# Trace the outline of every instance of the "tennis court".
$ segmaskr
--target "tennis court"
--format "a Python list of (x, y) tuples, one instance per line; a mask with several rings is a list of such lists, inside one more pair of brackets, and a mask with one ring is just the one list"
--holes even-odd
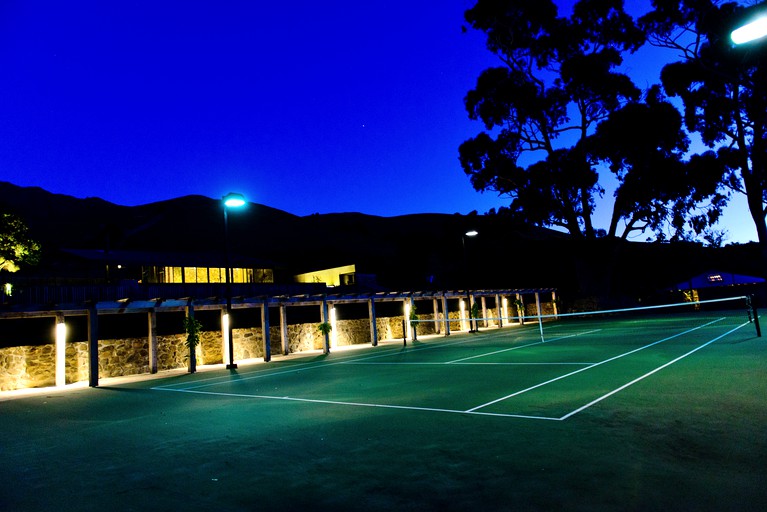
[(564, 420), (714, 343), (733, 343), (754, 336), (754, 329), (747, 317), (745, 308), (734, 310), (691, 311), (647, 310), (617, 311), (610, 314), (563, 316), (503, 329), (487, 330), (458, 338), (434, 336), (411, 344), (392, 342), (372, 350), (347, 353), (329, 360), (288, 359), (244, 373), (158, 386), (153, 390), (290, 402), (306, 402), (318, 405), (397, 409), (401, 411), (486, 415), (535, 420)]
[(241, 364), (237, 371), (206, 367), (196, 374), (174, 373), (161, 378), (106, 380), (101, 387), (44, 392), (0, 402), (0, 435), (3, 439), (0, 498), (1, 510), (369, 510), (763, 510), (767, 504), (767, 367), (763, 338), (758, 337), (741, 301), (721, 304), (554, 318), (447, 336), (421, 337), (416, 341), (391, 340), (376, 346), (274, 358), (271, 363)]

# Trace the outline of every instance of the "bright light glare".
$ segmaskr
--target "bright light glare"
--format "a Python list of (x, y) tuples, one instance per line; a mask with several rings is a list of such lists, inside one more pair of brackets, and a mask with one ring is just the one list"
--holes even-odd
[(464, 299), (459, 299), (459, 311), (460, 311), (459, 315), (461, 327), (462, 330), (468, 330), (470, 329), (466, 326), (467, 322), (467, 318), (466, 304)]
[(336, 315), (336, 311), (335, 306), (329, 309), (331, 329), (330, 336), (331, 348), (335, 348), (337, 345), (337, 336), (336, 319), (337, 321)]
[(55, 328), (55, 358), (56, 362), (55, 367), (55, 382), (56, 386), (64, 386), (66, 383), (66, 343), (67, 325), (62, 321), (57, 321)]
[(230, 360), (229, 349), (229, 316), (227, 313), (223, 313), (221, 317), (222, 326), (223, 350), (223, 361), (225, 362)]
[(472, 237), (478, 235), (478, 231), (474, 230), (470, 230), (465, 233), (466, 236)]
[(223, 197), (224, 205), (229, 208), (235, 208), (243, 206), (246, 202), (242, 194), (234, 193), (230, 193)]
[(767, 16), (763, 16), (735, 30), (731, 34), (731, 39), (736, 44), (741, 44), (756, 40), (767, 36)]

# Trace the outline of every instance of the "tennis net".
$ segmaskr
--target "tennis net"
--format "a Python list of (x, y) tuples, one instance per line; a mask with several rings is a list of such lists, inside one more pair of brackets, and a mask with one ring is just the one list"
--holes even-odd
[(699, 301), (597, 311), (542, 315), (527, 319), (527, 323), (536, 323), (542, 342), (598, 332), (605, 334), (612, 333), (613, 340), (622, 336), (632, 337), (659, 336), (682, 329), (691, 330), (714, 325), (719, 328), (753, 322), (757, 336), (761, 335), (757, 315), (749, 296), (734, 297)]
[[(451, 331), (487, 331), (510, 325), (529, 339), (538, 339), (543, 342), (595, 333), (612, 334), (615, 339), (624, 336), (661, 335), (664, 330), (671, 331), (681, 328), (692, 329), (715, 324), (719, 326), (753, 323), (757, 337), (761, 336), (758, 315), (749, 296), (738, 296), (727, 298), (606, 310), (535, 315), (483, 318), (450, 318), (449, 329), (442, 328), (440, 334), (447, 334)], [(437, 332), (437, 325), (445, 320), (419, 319), (410, 322), (410, 326), (420, 334)]]

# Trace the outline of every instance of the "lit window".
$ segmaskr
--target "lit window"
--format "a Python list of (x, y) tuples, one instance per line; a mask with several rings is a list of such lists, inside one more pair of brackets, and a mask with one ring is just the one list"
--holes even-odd
[(721, 282), (723, 281), (723, 277), (719, 274), (712, 274), (707, 276), (707, 278), (709, 282)]
[(184, 267), (184, 281), (182, 282), (189, 283), (196, 283), (197, 280), (196, 277), (197, 276), (196, 267)]

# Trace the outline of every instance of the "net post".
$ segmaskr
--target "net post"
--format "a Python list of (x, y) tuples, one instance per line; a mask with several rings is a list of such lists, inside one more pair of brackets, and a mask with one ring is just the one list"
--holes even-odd
[(749, 310), (749, 314), (752, 315), (756, 330), (757, 337), (761, 337), (761, 331), (758, 313), (755, 304), (755, 299), (754, 295), (749, 295), (747, 299)]
[(537, 314), (538, 316), (538, 321), (541, 340), (542, 344), (545, 342), (543, 329), (542, 322), (542, 311), (540, 299), (540, 295), (537, 291), (535, 294)]

